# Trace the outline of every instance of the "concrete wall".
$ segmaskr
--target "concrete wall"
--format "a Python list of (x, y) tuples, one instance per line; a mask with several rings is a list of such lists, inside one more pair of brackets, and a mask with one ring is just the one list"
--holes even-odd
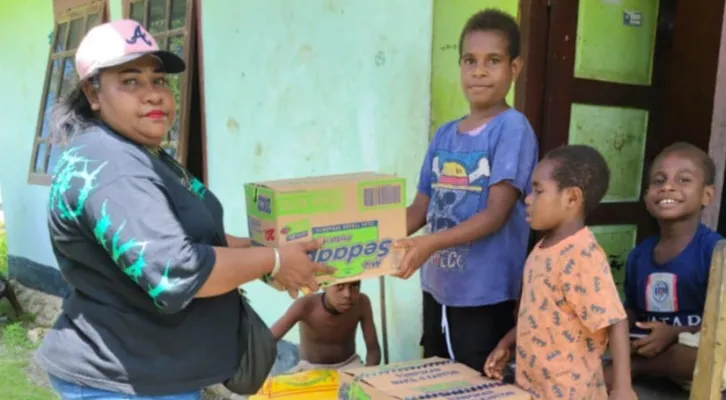
[[(203, 28), (210, 188), (218, 194), (226, 206), (226, 224), (230, 233), (246, 235), (242, 183), (253, 180), (368, 170), (396, 172), (414, 181), (427, 143), (432, 6), (430, 0), (413, 9), (406, 0), (346, 1), (232, 1), (203, 3)], [(5, 94), (0, 99), (0, 118), (5, 124), (0, 140), (0, 179), (3, 189), (12, 275), (51, 292), (60, 282), (47, 236), (46, 217), (47, 187), (27, 184), (27, 174), (53, 25), (51, 2), (4, 3), (0, 12), (0, 45), (8, 62), (0, 63), (0, 86)], [(396, 359), (418, 357), (420, 294), (416, 277), (408, 281), (389, 280), (387, 292), (392, 355)], [(255, 282), (247, 288), (257, 309), (270, 324), (283, 313), (291, 301), (285, 296)], [(374, 281), (364, 283), (364, 291), (373, 299), (377, 318), (380, 314), (378, 283)], [(121, 17), (120, 0), (110, 2), (111, 18)], [(287, 338), (297, 342), (296, 329)]]
[[(46, 211), (48, 187), (27, 184), (30, 160), (43, 87), (53, 27), (53, 10), (51, 1), (30, 1), (26, 2), (4, 2), (0, 7), (0, 47), (3, 51), (3, 60), (0, 64), (0, 84), (3, 94), (0, 98), (0, 120), (3, 124), (0, 140), (0, 180), (3, 186), (3, 201), (9, 254), (18, 260), (45, 265), (56, 265), (47, 238)], [(16, 262), (10, 264), (15, 274), (18, 269), (12, 267)]]
[[(244, 0), (232, 2), (205, 2), (202, 14), (207, 128), (209, 184), (226, 206), (226, 226), (230, 233), (242, 235), (247, 233), (242, 184), (246, 181), (367, 170), (398, 173), (414, 183), (428, 142), (429, 88), (432, 5), (430, 0), (417, 2), (418, 7), (412, 7), (409, 0), (362, 0), (350, 1), (310, 0), (305, 2)], [(392, 359), (409, 359), (419, 357), (420, 313), (420, 295), (418, 278), (408, 280), (388, 279), (386, 289), (389, 338)], [(247, 285), (252, 302), (268, 323), (274, 322), (291, 303), (287, 294), (273, 292), (261, 283)], [(363, 283), (363, 291), (372, 297), (376, 318), (380, 317), (378, 281), (372, 280)], [(297, 343), (296, 328), (286, 337)], [(413, 197), (415, 185), (409, 184), (409, 197)], [(359, 337), (359, 349), (364, 353), (363, 341)]]

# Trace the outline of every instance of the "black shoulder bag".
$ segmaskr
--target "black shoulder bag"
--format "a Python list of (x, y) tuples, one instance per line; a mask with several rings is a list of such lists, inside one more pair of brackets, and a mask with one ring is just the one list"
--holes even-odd
[(225, 387), (236, 394), (245, 395), (252, 395), (257, 393), (264, 383), (275, 362), (277, 355), (277, 343), (270, 330), (260, 317), (249, 304), (246, 298), (240, 293), (242, 308), (240, 312), (239, 323), (238, 341), (241, 352), (240, 362), (234, 376), (224, 383)]

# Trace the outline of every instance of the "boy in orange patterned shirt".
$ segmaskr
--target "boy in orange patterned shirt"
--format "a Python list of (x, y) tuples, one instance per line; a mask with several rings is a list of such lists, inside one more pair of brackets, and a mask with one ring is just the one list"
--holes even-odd
[(616, 376), (610, 399), (635, 399), (630, 376), (630, 353), (627, 318), (614, 283), (606, 256), (593, 234), (585, 225), (585, 218), (599, 203), (607, 191), (609, 179), (607, 163), (599, 153), (591, 147), (578, 145), (559, 148), (547, 154), (536, 168), (533, 177), (533, 191), (526, 199), (528, 219), (533, 229), (544, 233), (543, 239), (533, 249), (526, 262), (517, 325), (499, 343), (486, 362), (484, 372), (489, 377), (501, 379), (504, 366), (509, 362), (516, 346), (516, 383), (538, 399), (609, 399), (604, 381), (601, 357), (610, 342)]

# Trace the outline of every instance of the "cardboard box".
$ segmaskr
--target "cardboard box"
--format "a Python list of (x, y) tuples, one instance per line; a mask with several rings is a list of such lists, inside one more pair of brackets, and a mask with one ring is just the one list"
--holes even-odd
[(340, 385), (338, 399), (359, 400), (365, 399), (386, 400), (406, 399), (469, 400), (505, 399), (510, 400), (531, 400), (531, 396), (523, 390), (515, 386), (484, 378), (480, 373), (464, 365), (448, 360), (434, 357), (426, 359), (393, 364), (381, 367), (370, 367), (343, 371), (339, 372)]
[[(403, 252), (392, 248), (393, 241), (406, 236), (406, 215), (405, 180), (395, 176), (367, 172), (361, 173), (253, 183), (245, 184), (249, 233), (254, 245), (279, 246), (291, 242), (325, 238), (325, 244), (310, 256), (316, 261), (335, 267), (338, 271), (333, 275), (318, 276), (318, 282), (323, 286), (390, 274), (396, 271)], [(275, 282), (268, 279), (269, 284), (281, 289)]]
[(247, 398), (251, 400), (277, 399), (294, 400), (338, 400), (339, 375), (337, 371), (331, 370), (320, 369), (290, 374), (285, 374), (269, 377), (257, 394)]

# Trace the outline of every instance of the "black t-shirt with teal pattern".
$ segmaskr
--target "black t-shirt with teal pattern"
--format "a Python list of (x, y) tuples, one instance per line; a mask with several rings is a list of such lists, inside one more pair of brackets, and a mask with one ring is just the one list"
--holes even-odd
[(233, 374), (239, 360), (237, 337), (240, 302), (237, 292), (210, 298), (194, 297), (209, 275), (215, 262), (214, 246), (226, 246), (222, 207), (218, 199), (195, 178), (185, 175), (166, 154), (156, 154), (118, 135), (99, 123), (73, 138), (55, 166), (49, 202), (49, 233), (60, 271), (72, 290), (63, 302), (63, 311), (36, 356), (49, 373), (61, 379), (105, 390), (141, 395), (159, 395), (186, 392), (224, 381)]

